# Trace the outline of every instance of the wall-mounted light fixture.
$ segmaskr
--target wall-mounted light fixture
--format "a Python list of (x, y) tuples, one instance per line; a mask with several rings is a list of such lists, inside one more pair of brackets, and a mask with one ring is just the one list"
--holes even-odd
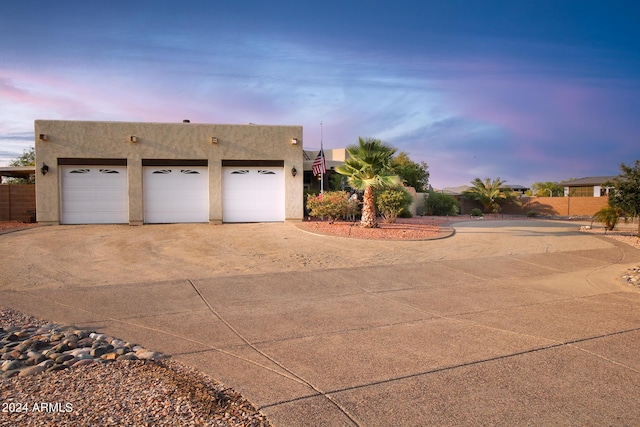
[(216, 137), (211, 137), (211, 143), (214, 144), (218, 144), (218, 138)]
[(47, 141), (48, 139), (48, 135), (46, 134), (39, 134), (39, 139), (42, 141)]
[(137, 143), (138, 141), (137, 137), (132, 135), (130, 136), (129, 137), (129, 141), (133, 143)]
[(48, 165), (45, 165), (47, 164), (43, 162), (43, 164), (40, 170), (42, 174), (42, 175), (46, 175), (48, 173), (49, 169)]
[(293, 145), (297, 145), (298, 143), (298, 139), (296, 138), (292, 138), (291, 143)]
[(291, 173), (294, 178), (297, 174), (297, 169), (294, 167), (296, 166), (292, 167), (291, 172)]

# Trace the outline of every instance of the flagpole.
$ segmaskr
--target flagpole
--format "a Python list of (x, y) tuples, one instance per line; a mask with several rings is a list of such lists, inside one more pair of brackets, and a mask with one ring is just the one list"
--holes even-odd
[[(320, 124), (321, 126), (321, 152), (323, 157), (324, 157), (323, 144), (323, 124), (322, 120)], [(323, 194), (324, 190), (324, 174), (323, 169), (321, 169), (321, 194)], [(323, 162), (327, 163), (326, 162), (326, 158), (323, 158)]]

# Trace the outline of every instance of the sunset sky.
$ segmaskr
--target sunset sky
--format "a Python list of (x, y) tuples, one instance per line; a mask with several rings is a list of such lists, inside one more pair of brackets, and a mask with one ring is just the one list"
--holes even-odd
[(466, 185), (475, 178), (499, 177), (511, 184), (528, 185), (536, 181), (557, 181), (588, 176), (619, 174), (619, 163), (633, 163), (640, 155), (640, 1), (543, 0), (497, 1), (478, 0), (338, 1), (194, 1), (0, 1), (0, 167), (33, 145), (33, 121), (39, 119), (172, 122), (190, 119), (192, 123), (303, 125), (305, 149), (319, 149), (322, 120), (324, 148), (337, 148), (356, 143), (359, 136), (379, 138), (429, 165), (433, 187)]

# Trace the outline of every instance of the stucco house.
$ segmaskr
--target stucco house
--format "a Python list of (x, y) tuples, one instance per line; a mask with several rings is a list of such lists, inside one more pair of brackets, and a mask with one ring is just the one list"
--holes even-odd
[(602, 197), (608, 195), (608, 188), (604, 184), (608, 181), (613, 180), (617, 176), (596, 176), (594, 177), (588, 177), (577, 179), (560, 182), (560, 185), (564, 187), (564, 193), (565, 197)]
[(156, 123), (35, 120), (37, 221), (42, 224), (120, 223), (138, 225), (146, 223), (299, 221), (303, 219), (303, 155), (301, 126), (242, 125), (182, 123)]

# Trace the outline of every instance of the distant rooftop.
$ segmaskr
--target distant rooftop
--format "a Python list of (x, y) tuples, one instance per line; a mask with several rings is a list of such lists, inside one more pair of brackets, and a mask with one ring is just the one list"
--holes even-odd
[(563, 181), (558, 184), (566, 187), (591, 186), (598, 186), (603, 184), (604, 182), (609, 181), (617, 177), (618, 176), (596, 176), (592, 177), (587, 177), (573, 180)]

